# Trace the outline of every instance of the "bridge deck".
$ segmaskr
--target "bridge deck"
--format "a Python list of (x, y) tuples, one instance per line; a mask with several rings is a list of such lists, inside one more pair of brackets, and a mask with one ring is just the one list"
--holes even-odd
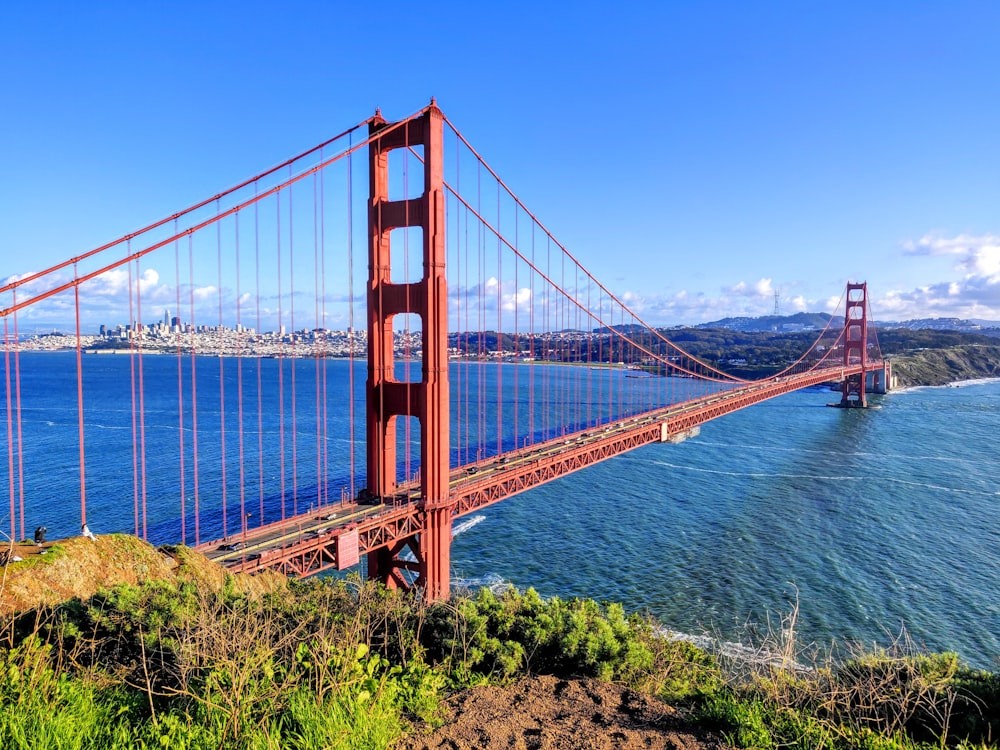
[[(861, 371), (861, 366), (852, 367), (840, 366), (743, 386), (581, 431), (451, 470), (450, 477), (452, 516), (456, 518), (617, 455), (651, 443), (681, 440), (705, 422), (760, 402), (802, 388), (840, 380)], [(306, 576), (326, 570), (350, 567), (355, 557), (398, 542), (422, 531), (420, 485), (412, 483), (402, 486), (396, 495), (379, 504), (342, 503), (200, 545), (197, 549), (211, 559), (239, 571), (274, 569), (289, 575)], [(864, 369), (876, 369), (878, 365), (867, 364)], [(345, 542), (351, 551), (345, 554)]]

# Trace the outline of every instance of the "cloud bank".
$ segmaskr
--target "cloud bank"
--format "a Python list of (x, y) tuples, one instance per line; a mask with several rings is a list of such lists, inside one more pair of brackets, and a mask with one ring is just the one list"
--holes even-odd
[(953, 259), (954, 278), (936, 281), (911, 289), (892, 289), (877, 300), (876, 316), (889, 320), (934, 317), (950, 317), (1000, 320), (1000, 235), (991, 234), (977, 235), (962, 234), (952, 237), (946, 237), (939, 234), (927, 234), (917, 240), (908, 240), (902, 243), (903, 255), (910, 258), (930, 257), (949, 257)]

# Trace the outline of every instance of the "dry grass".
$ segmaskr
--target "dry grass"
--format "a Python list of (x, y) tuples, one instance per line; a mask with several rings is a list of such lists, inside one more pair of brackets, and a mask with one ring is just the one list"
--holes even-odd
[[(220, 589), (227, 574), (224, 569), (189, 548), (183, 546), (158, 548), (133, 536), (121, 534), (99, 535), (96, 541), (80, 537), (73, 537), (39, 547), (35, 545), (5, 545), (5, 549), (24, 560), (0, 566), (0, 616), (27, 611), (37, 607), (52, 606), (74, 598), (85, 600), (101, 590), (120, 584), (134, 585), (149, 581), (190, 581), (202, 587)], [(232, 577), (238, 589), (258, 593), (280, 589), (286, 584), (286, 579), (274, 573), (256, 576), (238, 575)]]

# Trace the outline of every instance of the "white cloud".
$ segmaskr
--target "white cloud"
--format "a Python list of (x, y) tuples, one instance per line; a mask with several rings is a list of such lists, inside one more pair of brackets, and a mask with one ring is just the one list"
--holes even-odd
[[(127, 295), (129, 290), (129, 272), (123, 268), (118, 268), (107, 271), (80, 288), (86, 290), (87, 295), (93, 297), (112, 297)], [(159, 288), (159, 274), (155, 269), (146, 268), (138, 280), (133, 280), (133, 288), (142, 298), (154, 294)]]
[(218, 294), (218, 288), (212, 285), (209, 285), (195, 288), (192, 293), (194, 297), (197, 301), (202, 301), (215, 296)]
[(516, 310), (524, 309), (531, 302), (532, 296), (531, 290), (527, 288), (522, 288), (513, 293), (503, 295), (503, 309), (507, 312), (512, 312)]
[(768, 297), (773, 298), (774, 292), (771, 278), (762, 278), (751, 284), (741, 281), (734, 285), (725, 289), (724, 292), (730, 295), (744, 297)]
[(961, 234), (951, 237), (931, 233), (916, 240), (906, 240), (901, 245), (905, 255), (916, 257), (954, 257), (953, 269), (958, 278), (930, 283), (908, 290), (893, 289), (876, 298), (874, 313), (879, 318), (893, 320), (932, 317), (947, 317), (1000, 319), (1000, 235), (990, 234), (979, 235)]

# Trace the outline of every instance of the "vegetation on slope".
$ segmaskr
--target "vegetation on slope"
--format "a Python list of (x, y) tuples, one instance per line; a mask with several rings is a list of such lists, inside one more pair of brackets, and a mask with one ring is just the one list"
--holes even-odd
[[(877, 331), (872, 340), (884, 356), (891, 359), (900, 386), (927, 385), (942, 385), (960, 380), (1000, 376), (1000, 348), (995, 337), (979, 334), (945, 330), (919, 329), (888, 329)], [(742, 332), (724, 329), (684, 329), (670, 333), (672, 339), (696, 356), (725, 371), (741, 377), (758, 378), (773, 374), (792, 362), (808, 348), (816, 336), (816, 331), (790, 333)], [(733, 365), (737, 361), (745, 364)]]
[(922, 349), (907, 352), (901, 356), (893, 358), (893, 372), (897, 379), (898, 386), (903, 387), (925, 385), (937, 386), (963, 380), (1000, 377), (1000, 346), (992, 345), (973, 344), (942, 349)]
[[(864, 654), (803, 671), (789, 639), (768, 649), (769, 657), (736, 664), (658, 634), (650, 620), (626, 614), (619, 605), (582, 600), (542, 599), (532, 591), (481, 592), (427, 608), (408, 596), (358, 581), (273, 581), (262, 586), (223, 572), (190, 551), (178, 547), (171, 555), (181, 560), (167, 575), (153, 575), (52, 606), (45, 605), (7, 616), (0, 631), (0, 747), (145, 748), (382, 748), (394, 746), (404, 734), (441, 723), (441, 700), (451, 691), (488, 683), (507, 683), (532, 673), (611, 680), (672, 702), (692, 719), (746, 747), (874, 748), (985, 747), (1000, 734), (1000, 682), (999, 675), (968, 670), (954, 655)], [(24, 563), (13, 563), (6, 580), (15, 581)]]

